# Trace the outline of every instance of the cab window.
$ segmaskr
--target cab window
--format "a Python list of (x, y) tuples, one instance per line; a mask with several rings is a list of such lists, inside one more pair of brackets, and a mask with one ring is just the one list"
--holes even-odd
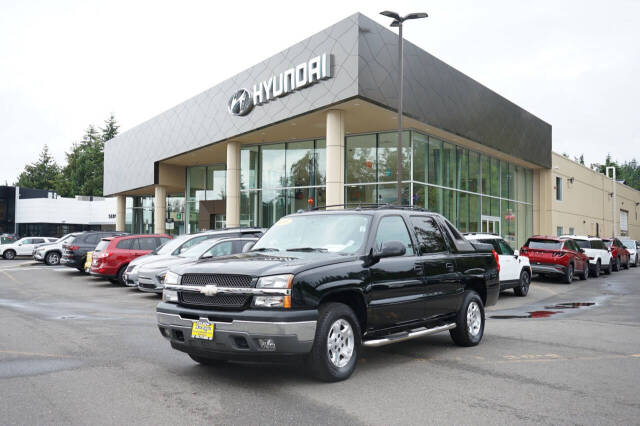
[(497, 241), (500, 248), (500, 253), (504, 255), (513, 255), (514, 253), (513, 249), (511, 248), (507, 242), (501, 239), (498, 239)]
[(125, 239), (120, 241), (119, 241), (115, 247), (119, 249), (130, 250), (132, 246), (132, 241), (133, 243), (134, 239)]
[(140, 248), (140, 250), (154, 250), (156, 246), (156, 239), (152, 237), (145, 237), (143, 238), (139, 238), (138, 241)]
[(196, 237), (184, 243), (180, 248), (178, 252), (178, 254), (183, 252), (189, 248), (193, 246), (198, 244), (208, 238), (206, 237), (208, 236), (199, 236), (201, 237)]
[(375, 243), (375, 250), (380, 251), (384, 242), (391, 241), (400, 241), (405, 246), (406, 250), (405, 256), (410, 256), (414, 255), (413, 247), (410, 236), (404, 221), (401, 216), (386, 216), (381, 219), (378, 226)]
[(415, 231), (419, 246), (420, 254), (442, 252), (447, 250), (443, 235), (432, 218), (424, 216), (411, 216), (411, 222)]

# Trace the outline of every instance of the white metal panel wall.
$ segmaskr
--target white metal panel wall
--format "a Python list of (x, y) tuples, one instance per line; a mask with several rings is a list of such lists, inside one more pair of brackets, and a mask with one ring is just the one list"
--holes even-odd
[(15, 223), (58, 223), (81, 224), (111, 224), (115, 225), (116, 203), (115, 198), (107, 198), (103, 200), (93, 201), (84, 201), (71, 198), (58, 198), (54, 199), (46, 198), (37, 198), (35, 199), (20, 199), (16, 200), (15, 218)]
[(628, 231), (628, 212), (623, 210), (620, 210), (620, 231)]

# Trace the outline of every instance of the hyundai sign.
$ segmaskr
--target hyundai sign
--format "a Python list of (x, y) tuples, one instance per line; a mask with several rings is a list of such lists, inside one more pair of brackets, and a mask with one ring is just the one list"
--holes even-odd
[(324, 79), (331, 78), (331, 55), (324, 53), (298, 65), (273, 76), (266, 80), (253, 85), (252, 92), (244, 88), (236, 91), (231, 97), (228, 102), (228, 109), (231, 114), (239, 116), (243, 116), (249, 113), (254, 107), (283, 96), (293, 91), (302, 89)]

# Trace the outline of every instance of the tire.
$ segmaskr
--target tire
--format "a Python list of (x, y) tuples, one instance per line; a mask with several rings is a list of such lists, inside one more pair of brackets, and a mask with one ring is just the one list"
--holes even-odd
[(639, 265), (639, 259), (638, 254), (636, 254), (634, 263), (631, 265), (634, 267), (638, 267)]
[(465, 292), (461, 307), (456, 316), (456, 328), (449, 331), (451, 337), (455, 344), (460, 346), (467, 347), (478, 345), (482, 339), (485, 325), (485, 316), (483, 303), (481, 297), (473, 290)]
[(600, 276), (601, 270), (601, 261), (599, 260), (597, 260), (597, 262), (593, 272), (593, 276), (596, 278), (598, 278)]
[(619, 272), (621, 268), (620, 259), (621, 258), (617, 257), (614, 263), (613, 267), (613, 271), (618, 272)]
[(117, 281), (120, 285), (125, 286), (124, 274), (128, 265), (129, 264), (125, 264), (118, 270), (117, 277)]
[(612, 267), (613, 259), (610, 259), (607, 267), (604, 272), (605, 272), (606, 275), (610, 275), (612, 272)]
[(584, 269), (582, 273), (580, 274), (579, 275), (580, 280), (587, 280), (589, 277), (589, 266), (588, 261), (587, 261), (584, 267)]
[(227, 360), (225, 359), (213, 358), (204, 357), (197, 355), (192, 354), (188, 354), (189, 357), (196, 362), (202, 365), (209, 366), (214, 366), (223, 364), (227, 362)]
[(630, 260), (628, 256), (627, 259), (627, 260), (625, 264), (623, 264), (623, 268), (627, 270), (629, 269), (630, 265)]
[(529, 272), (523, 269), (520, 276), (520, 285), (514, 288), (515, 295), (519, 297), (523, 297), (527, 296), (529, 289), (531, 278)]
[(8, 250), (6, 250), (3, 254), (4, 259), (8, 260), (12, 260), (16, 257), (16, 253), (14, 250), (10, 249)]
[(574, 265), (573, 263), (569, 263), (569, 266), (567, 267), (563, 281), (568, 284), (571, 284), (573, 281), (574, 269)]
[(345, 304), (339, 303), (328, 303), (321, 306), (313, 346), (310, 353), (305, 360), (308, 368), (314, 377), (320, 380), (328, 382), (335, 382), (344, 380), (350, 377), (356, 367), (361, 345), (361, 333), (359, 324), (353, 310)]
[(77, 270), (82, 273), (85, 273), (84, 268), (80, 267), (76, 267)]
[(60, 253), (55, 251), (54, 251), (47, 253), (45, 257), (45, 263), (48, 265), (52, 266), (59, 265), (60, 261)]

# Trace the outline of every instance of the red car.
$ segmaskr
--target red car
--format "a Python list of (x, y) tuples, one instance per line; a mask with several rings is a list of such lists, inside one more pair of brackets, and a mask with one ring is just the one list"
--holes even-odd
[(572, 238), (561, 238), (550, 236), (534, 236), (529, 238), (521, 250), (519, 254), (529, 258), (533, 274), (534, 272), (544, 276), (548, 275), (552, 276), (561, 277), (563, 281), (570, 284), (576, 274), (583, 280), (587, 279), (589, 275), (589, 262), (588, 257)]
[(617, 238), (608, 238), (610, 239), (603, 238), (602, 240), (612, 255), (613, 264), (612, 265), (614, 271), (620, 271), (621, 267), (625, 269), (629, 269), (630, 257), (629, 252), (621, 241)]
[(113, 282), (118, 282), (124, 286), (124, 273), (130, 261), (138, 257), (148, 254), (169, 240), (171, 236), (163, 234), (159, 235), (131, 235), (103, 238), (96, 247), (93, 253), (92, 262), (90, 270), (90, 275), (100, 276), (109, 279)]

